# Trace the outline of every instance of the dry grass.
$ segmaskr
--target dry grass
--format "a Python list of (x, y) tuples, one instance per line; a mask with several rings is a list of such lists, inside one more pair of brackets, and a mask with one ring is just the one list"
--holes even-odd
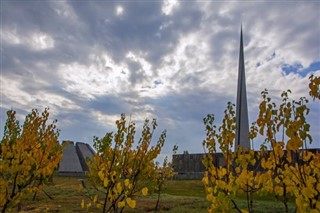
[[(43, 192), (39, 192), (36, 198), (36, 201), (32, 201), (32, 195), (27, 195), (25, 199), (22, 203), (22, 212), (59, 212), (63, 213), (80, 212), (87, 212), (87, 209), (82, 209), (80, 203), (84, 198), (83, 193), (78, 191), (78, 187), (80, 183), (79, 177), (62, 177), (58, 176), (54, 178), (53, 184), (44, 187), (45, 192), (52, 196), (52, 200)], [(201, 213), (207, 212), (207, 208), (210, 204), (205, 199), (204, 189), (200, 180), (184, 180), (174, 181), (168, 181), (166, 191), (161, 195), (160, 212), (181, 213), (179, 212)], [(272, 196), (266, 196), (262, 197), (258, 197), (255, 202), (256, 210), (255, 212), (284, 212), (284, 210), (281, 203), (275, 201)], [(137, 204), (136, 209), (132, 209), (126, 208), (124, 212), (136, 213), (141, 212), (153, 212), (156, 204), (156, 194), (151, 194), (146, 197), (137, 197)], [(240, 197), (237, 202), (241, 208), (246, 208), (246, 203), (245, 199)], [(91, 208), (89, 212), (102, 212), (99, 209)], [(290, 206), (291, 212), (294, 212), (293, 202)], [(15, 209), (10, 212), (16, 212)]]

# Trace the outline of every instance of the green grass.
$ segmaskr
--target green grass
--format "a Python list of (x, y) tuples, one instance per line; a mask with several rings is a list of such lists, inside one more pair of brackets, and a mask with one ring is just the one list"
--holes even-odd
[[(80, 205), (81, 202), (84, 198), (83, 193), (78, 191), (78, 187), (80, 183), (79, 177), (62, 177), (58, 176), (54, 178), (53, 184), (44, 187), (45, 192), (52, 196), (54, 200), (51, 200), (46, 196), (44, 192), (39, 192), (37, 196), (36, 201), (32, 201), (32, 194), (26, 196), (22, 203), (22, 208), (23, 212), (60, 212), (64, 213), (79, 212), (87, 212), (86, 209), (82, 209)], [(205, 198), (204, 188), (200, 180), (173, 180), (166, 183), (166, 188), (162, 195), (160, 204), (161, 212), (178, 213), (184, 212), (197, 213), (205, 213), (210, 204)], [(265, 195), (261, 196), (255, 196), (254, 204), (255, 208), (255, 212), (259, 213), (280, 212), (284, 212), (284, 208), (282, 203), (276, 200), (271, 195)], [(134, 213), (143, 212), (152, 212), (156, 204), (157, 196), (151, 193), (151, 194), (145, 197), (137, 197), (137, 205), (135, 209), (126, 208), (124, 212)], [(245, 196), (241, 196), (235, 199), (237, 204), (241, 208), (246, 208), (246, 201)], [(294, 202), (289, 202), (290, 212), (294, 212)], [(100, 210), (93, 208), (89, 212), (102, 212)], [(12, 212), (16, 212), (15, 208)]]

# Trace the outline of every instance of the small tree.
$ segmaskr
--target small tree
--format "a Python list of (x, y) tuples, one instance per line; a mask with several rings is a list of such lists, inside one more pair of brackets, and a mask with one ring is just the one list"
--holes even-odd
[[(204, 163), (206, 170), (205, 174), (202, 180), (205, 186), (207, 198), (211, 203), (209, 212), (217, 211), (224, 212), (229, 212), (233, 206), (238, 212), (253, 212), (253, 193), (260, 191), (266, 191), (274, 194), (276, 198), (284, 204), (285, 212), (289, 212), (288, 203), (288, 197), (294, 196), (296, 205), (298, 212), (319, 212), (320, 206), (320, 153), (313, 153), (308, 150), (308, 145), (312, 143), (312, 138), (309, 132), (311, 128), (306, 119), (310, 109), (307, 106), (308, 100), (303, 97), (297, 101), (289, 99), (290, 90), (286, 91), (282, 93), (282, 103), (278, 106), (271, 99), (268, 95), (268, 91), (264, 90), (261, 94), (263, 99), (259, 106), (259, 114), (257, 120), (251, 128), (249, 137), (252, 141), (259, 134), (265, 139), (260, 148), (260, 152), (256, 152), (239, 147), (237, 152), (231, 151), (235, 136), (235, 122), (233, 105), (229, 103), (226, 110), (222, 123), (218, 130), (214, 124), (214, 115), (208, 115), (204, 120), (207, 136), (203, 143), (205, 150), (209, 150), (205, 158)], [(309, 85), (310, 91), (310, 95), (315, 99), (319, 99), (319, 93), (320, 77), (311, 76)], [(248, 210), (238, 208), (233, 198), (235, 195), (244, 192), (247, 196)], [(219, 144), (224, 157), (225, 165), (222, 167), (220, 162), (216, 163), (214, 158), (217, 154), (216, 149), (216, 144)]]
[[(245, 194), (247, 202), (247, 208), (250, 213), (254, 212), (254, 194), (261, 192), (263, 188), (270, 178), (271, 177), (270, 173), (261, 173), (259, 170), (261, 166), (255, 162), (260, 161), (260, 153), (253, 150), (249, 150), (240, 146), (239, 146), (238, 150), (236, 154), (235, 165), (235, 171), (234, 173), (236, 181), (234, 182), (236, 183), (235, 192), (239, 194)], [(240, 212), (246, 212), (244, 209)]]
[[(94, 203), (98, 208), (102, 208), (102, 212), (122, 212), (126, 205), (133, 209), (136, 205), (135, 196), (139, 194), (147, 195), (148, 191), (147, 184), (152, 180), (155, 170), (154, 160), (159, 154), (164, 144), (166, 137), (166, 131), (163, 131), (158, 141), (154, 147), (150, 145), (155, 130), (157, 126), (156, 119), (151, 122), (147, 119), (143, 125), (142, 136), (134, 149), (135, 126), (134, 122), (127, 122), (124, 114), (122, 114), (120, 120), (116, 120), (117, 130), (116, 134), (108, 133), (101, 139), (95, 137), (94, 142), (94, 146), (97, 151), (96, 155), (88, 163), (90, 169), (88, 176), (90, 182), (93, 190), (93, 194), (87, 194), (91, 201), (87, 203), (86, 207), (90, 207)], [(84, 199), (81, 207), (85, 207)]]
[[(206, 134), (207, 136), (203, 143), (204, 148), (207, 153), (203, 161), (206, 171), (202, 181), (205, 187), (207, 200), (211, 202), (211, 205), (207, 212), (229, 212), (234, 209), (239, 212), (246, 212), (246, 210), (238, 208), (234, 198), (239, 194), (245, 193), (247, 197), (248, 212), (253, 212), (253, 194), (261, 190), (264, 182), (267, 178), (267, 174), (261, 174), (253, 169), (259, 156), (253, 150), (249, 150), (239, 146), (237, 152), (233, 152), (233, 148), (235, 139), (236, 121), (234, 107), (234, 105), (229, 102), (225, 111), (221, 126), (217, 129), (214, 123), (214, 115), (209, 115), (203, 120), (206, 127)], [(216, 157), (217, 157), (216, 145), (219, 145), (223, 155), (223, 159), (224, 163), (220, 162)], [(252, 139), (256, 136), (255, 132), (256, 128), (253, 126), (250, 133), (250, 138)]]
[(15, 117), (16, 112), (11, 110), (6, 113), (8, 117), (4, 129), (4, 133), (0, 148), (0, 158), (1, 162), (0, 169), (0, 205), (3, 213), (9, 208), (21, 203), (22, 198), (25, 193), (36, 192), (41, 189), (57, 167), (62, 157), (62, 149), (58, 142), (58, 138), (59, 132), (56, 128), (56, 119), (52, 124), (48, 125), (46, 124), (49, 117), (48, 109), (46, 109), (40, 115), (36, 109), (33, 109), (31, 113), (27, 115), (24, 123), (21, 128)]
[(165, 185), (166, 181), (167, 181), (174, 176), (173, 168), (171, 167), (169, 162), (168, 161), (168, 157), (166, 156), (162, 165), (161, 167), (157, 161), (156, 165), (154, 178), (155, 186), (155, 191), (157, 194), (157, 200), (155, 209), (155, 213), (159, 211), (160, 199), (161, 193), (163, 192)]
[[(203, 163), (206, 169), (206, 171), (202, 181), (205, 187), (207, 200), (211, 202), (211, 205), (207, 212), (231, 212), (233, 202), (235, 208), (241, 211), (236, 205), (233, 198), (234, 198), (233, 188), (235, 184), (235, 178), (233, 174), (233, 164), (235, 156), (232, 150), (235, 138), (235, 131), (236, 127), (234, 105), (229, 102), (225, 111), (222, 123), (218, 130), (214, 124), (214, 115), (209, 115), (203, 119), (206, 127), (206, 138), (203, 142), (204, 149), (209, 152), (205, 156)], [(217, 156), (216, 145), (218, 144), (224, 157), (225, 166), (218, 165), (213, 158)]]
[(304, 97), (297, 101), (289, 99), (288, 95), (291, 91), (283, 92), (281, 96), (283, 100), (278, 109), (276, 104), (271, 102), (271, 98), (267, 96), (266, 89), (262, 94), (264, 100), (260, 103), (260, 111), (257, 123), (261, 135), (265, 136), (265, 142), (271, 144), (271, 150), (262, 159), (262, 168), (266, 171), (271, 172), (272, 176), (272, 180), (267, 186), (269, 191), (274, 193), (277, 198), (282, 201), (285, 207), (285, 211), (289, 213), (288, 204), (288, 196), (293, 195), (296, 199), (296, 206), (299, 211), (311, 211), (319, 208), (320, 202), (318, 201), (320, 193), (320, 185), (319, 178), (320, 174), (319, 153), (313, 153), (307, 150), (307, 146), (312, 143), (312, 138), (309, 133), (310, 127), (306, 120), (309, 110), (307, 106), (308, 100)]

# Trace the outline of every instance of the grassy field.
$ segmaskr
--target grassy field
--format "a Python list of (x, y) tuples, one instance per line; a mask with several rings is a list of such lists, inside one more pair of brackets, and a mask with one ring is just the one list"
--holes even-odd
[[(79, 177), (54, 177), (54, 181), (53, 184), (44, 187), (45, 192), (52, 196), (52, 200), (41, 191), (37, 196), (36, 201), (32, 201), (32, 195), (22, 202), (22, 212), (60, 212), (64, 213), (77, 212), (86, 212), (86, 210), (82, 209), (80, 205), (81, 202), (84, 197), (82, 193), (78, 191)], [(207, 212), (207, 208), (210, 204), (205, 199), (205, 195), (203, 186), (200, 180), (173, 180), (168, 182), (165, 192), (162, 194), (160, 207), (162, 212), (179, 213), (183, 212), (198, 213)], [(269, 196), (259, 197), (255, 201), (256, 212), (284, 212), (284, 208), (280, 202), (276, 202), (275, 199)], [(125, 209), (125, 212), (153, 212), (156, 202), (156, 194), (151, 194), (146, 197), (138, 197), (136, 209)], [(236, 201), (239, 206), (245, 208), (246, 204), (246, 200), (240, 196)], [(294, 207), (293, 203), (290, 203), (290, 212), (294, 212)], [(90, 212), (101, 212), (101, 210), (92, 208)]]

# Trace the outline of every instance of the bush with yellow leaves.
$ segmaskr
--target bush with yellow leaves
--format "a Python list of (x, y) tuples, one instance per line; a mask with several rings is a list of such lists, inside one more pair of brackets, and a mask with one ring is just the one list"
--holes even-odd
[[(315, 213), (319, 212), (320, 206), (320, 152), (314, 153), (308, 150), (308, 145), (312, 143), (312, 138), (310, 134), (310, 125), (305, 118), (309, 113), (309, 109), (307, 106), (308, 100), (303, 97), (297, 101), (289, 99), (290, 90), (282, 93), (282, 102), (278, 108), (276, 103), (272, 102), (266, 89), (261, 93), (263, 99), (259, 107), (259, 114), (256, 122), (254, 122), (248, 137), (253, 141), (259, 135), (264, 138), (264, 143), (260, 146), (260, 151), (256, 152), (239, 147), (237, 152), (233, 152), (231, 149), (234, 143), (236, 126), (235, 121), (234, 105), (228, 103), (221, 126), (217, 129), (214, 123), (214, 115), (208, 115), (204, 120), (207, 136), (203, 143), (204, 148), (208, 151), (203, 162), (206, 169), (206, 171), (202, 181), (205, 187), (206, 195), (211, 204), (207, 212), (230, 212), (232, 208), (240, 212), (254, 212), (253, 193), (265, 192), (274, 194), (277, 199), (283, 203), (286, 212), (289, 212), (288, 203), (289, 197), (294, 197), (297, 212), (311, 212)], [(309, 87), (311, 96), (315, 99), (319, 99), (319, 93), (320, 77), (316, 77), (311, 75)], [(234, 198), (239, 194), (247, 194), (247, 209), (239, 209)], [(216, 145), (219, 145), (224, 157), (225, 165), (221, 166), (217, 165), (214, 158), (217, 154)]]
[(134, 138), (136, 130), (134, 122), (127, 122), (124, 114), (122, 114), (120, 120), (116, 121), (117, 130), (116, 134), (108, 133), (101, 139), (95, 137), (94, 142), (94, 146), (97, 151), (96, 155), (91, 160), (87, 160), (90, 171), (88, 173), (89, 184), (91, 188), (87, 191), (89, 200), (86, 204), (84, 199), (81, 204), (83, 208), (94, 205), (98, 208), (102, 208), (102, 212), (122, 212), (125, 206), (132, 208), (136, 208), (136, 203), (135, 196), (140, 194), (144, 195), (148, 195), (148, 185), (152, 181), (155, 174), (155, 167), (154, 160), (160, 153), (166, 138), (166, 131), (163, 131), (154, 147), (150, 145), (155, 130), (157, 126), (156, 120), (151, 121), (145, 120), (143, 127), (141, 138), (134, 149)]
[(46, 124), (49, 117), (49, 113), (47, 108), (40, 114), (35, 108), (31, 113), (27, 115), (23, 126), (21, 127), (15, 117), (16, 113), (15, 111), (11, 110), (6, 113), (8, 117), (4, 129), (4, 134), (0, 144), (0, 207), (4, 213), (7, 209), (19, 205), (25, 193), (34, 193), (42, 189), (42, 186), (49, 180), (62, 158), (62, 148), (58, 141), (59, 132), (56, 128), (56, 119), (52, 124), (48, 125)]
[(269, 181), (270, 184), (266, 185), (267, 190), (274, 193), (277, 199), (281, 200), (284, 205), (286, 212), (289, 212), (288, 205), (288, 197), (294, 195), (298, 212), (312, 211), (320, 208), (319, 195), (320, 197), (320, 166), (319, 161), (320, 153), (313, 153), (307, 150), (308, 145), (312, 143), (312, 138), (309, 133), (310, 127), (305, 117), (309, 114), (309, 109), (307, 106), (308, 100), (304, 97), (297, 101), (289, 99), (290, 90), (283, 92), (281, 96), (283, 100), (279, 107), (268, 97), (268, 90), (262, 92), (263, 100), (260, 105), (260, 112), (257, 121), (259, 134), (265, 137), (265, 145), (269, 145), (271, 149), (268, 154), (266, 151), (266, 146), (262, 146), (262, 150), (265, 155), (262, 159), (261, 164), (263, 170), (272, 174), (272, 181)]
[(155, 172), (153, 181), (155, 186), (155, 191), (157, 194), (157, 200), (154, 213), (159, 211), (160, 203), (160, 197), (165, 187), (165, 183), (175, 175), (173, 169), (168, 161), (168, 157), (166, 156), (161, 167), (158, 161), (155, 166)]
[[(235, 140), (236, 120), (235, 116), (234, 105), (229, 102), (225, 111), (221, 126), (217, 128), (214, 123), (214, 115), (209, 115), (203, 120), (206, 127), (206, 138), (203, 142), (204, 148), (207, 152), (203, 161), (206, 171), (202, 180), (205, 187), (206, 196), (207, 200), (211, 202), (211, 206), (208, 208), (208, 212), (231, 212), (233, 208), (240, 212), (244, 212), (247, 211), (238, 207), (235, 201), (236, 195), (245, 193), (247, 196), (248, 210), (253, 209), (253, 194), (259, 191), (262, 187), (264, 175), (257, 174), (257, 172), (248, 168), (255, 166), (256, 161), (259, 156), (255, 154), (253, 150), (247, 150), (239, 146), (237, 152), (233, 152), (234, 140)], [(224, 160), (224, 165), (221, 165), (215, 158), (217, 154), (216, 146), (219, 145), (219, 147), (222, 152)]]

